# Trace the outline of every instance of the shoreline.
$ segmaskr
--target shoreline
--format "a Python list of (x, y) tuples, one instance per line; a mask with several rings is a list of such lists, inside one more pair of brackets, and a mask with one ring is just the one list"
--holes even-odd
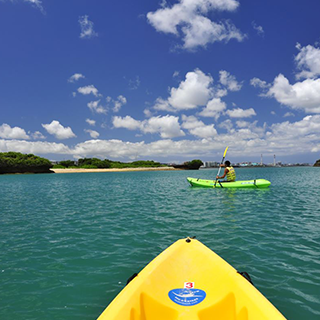
[(82, 173), (103, 172), (118, 172), (147, 171), (176, 171), (180, 170), (172, 167), (149, 167), (151, 168), (146, 167), (142, 167), (140, 168), (117, 168), (97, 169), (80, 169), (82, 168), (76, 169), (75, 168), (69, 169), (49, 169), (52, 171), (59, 174), (62, 173)]

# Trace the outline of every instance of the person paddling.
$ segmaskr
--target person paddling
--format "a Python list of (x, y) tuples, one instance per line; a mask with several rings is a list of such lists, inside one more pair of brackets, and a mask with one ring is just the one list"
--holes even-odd
[(225, 161), (225, 163), (220, 165), (221, 167), (225, 167), (224, 174), (221, 176), (217, 175), (216, 177), (217, 181), (218, 179), (222, 179), (226, 177), (227, 177), (227, 180), (223, 182), (234, 182), (236, 179), (236, 174), (234, 169), (231, 165), (230, 161)]

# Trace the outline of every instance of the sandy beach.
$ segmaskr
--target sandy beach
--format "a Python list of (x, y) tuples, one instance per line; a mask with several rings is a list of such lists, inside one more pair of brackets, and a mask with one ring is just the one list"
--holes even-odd
[(77, 169), (71, 168), (73, 169), (50, 169), (50, 170), (55, 172), (56, 173), (79, 173), (98, 172), (119, 172), (138, 171), (170, 171), (179, 170), (172, 167), (160, 167), (150, 168), (146, 167), (144, 168), (140, 167), (142, 168), (124, 168), (120, 169), (116, 168), (106, 169), (80, 169), (82, 168)]

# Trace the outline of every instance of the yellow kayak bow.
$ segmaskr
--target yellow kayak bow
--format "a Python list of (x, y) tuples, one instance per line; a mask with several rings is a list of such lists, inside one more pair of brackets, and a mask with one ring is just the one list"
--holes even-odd
[(120, 293), (111, 303), (97, 320), (231, 320), (276, 320), (285, 319), (279, 312), (251, 283), (224, 260), (200, 242), (194, 239), (187, 238), (177, 241), (157, 257), (142, 270)]

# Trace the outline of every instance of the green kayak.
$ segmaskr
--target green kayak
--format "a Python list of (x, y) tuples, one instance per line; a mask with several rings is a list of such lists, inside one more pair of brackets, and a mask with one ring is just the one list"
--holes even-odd
[(216, 186), (215, 184), (215, 180), (208, 180), (192, 178), (188, 177), (187, 179), (191, 186), (197, 187), (218, 188), (266, 188), (270, 186), (270, 181), (264, 179), (260, 179), (241, 181), (229, 182), (217, 181)]

